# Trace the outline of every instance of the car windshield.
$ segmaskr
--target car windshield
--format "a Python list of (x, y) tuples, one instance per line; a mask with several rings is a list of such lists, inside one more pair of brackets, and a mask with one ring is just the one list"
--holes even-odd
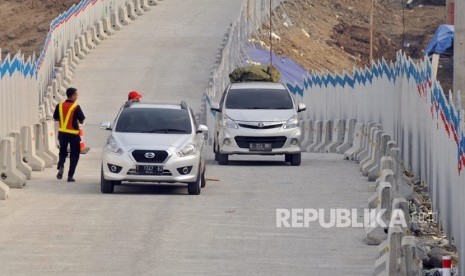
[(125, 108), (119, 117), (115, 130), (116, 132), (137, 133), (149, 133), (172, 134), (187, 134), (192, 132), (191, 122), (188, 110), (182, 109), (154, 108)]
[(293, 103), (291, 98), (287, 90), (283, 89), (231, 89), (227, 95), (225, 107), (228, 109), (293, 109)]

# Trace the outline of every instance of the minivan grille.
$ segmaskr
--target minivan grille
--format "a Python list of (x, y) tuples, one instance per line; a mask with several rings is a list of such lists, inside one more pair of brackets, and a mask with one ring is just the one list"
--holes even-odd
[(283, 124), (276, 124), (268, 125), (261, 127), (257, 125), (253, 125), (240, 123), (239, 126), (241, 127), (253, 129), (268, 129), (279, 128), (283, 126)]

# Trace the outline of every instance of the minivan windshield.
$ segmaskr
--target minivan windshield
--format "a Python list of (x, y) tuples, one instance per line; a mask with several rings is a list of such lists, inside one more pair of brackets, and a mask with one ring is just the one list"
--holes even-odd
[(228, 92), (226, 100), (225, 108), (230, 109), (293, 109), (293, 102), (287, 90), (283, 89), (232, 89)]
[(149, 133), (172, 134), (187, 134), (192, 132), (191, 122), (188, 110), (182, 109), (156, 108), (126, 108), (121, 112), (116, 125), (115, 132), (138, 133)]

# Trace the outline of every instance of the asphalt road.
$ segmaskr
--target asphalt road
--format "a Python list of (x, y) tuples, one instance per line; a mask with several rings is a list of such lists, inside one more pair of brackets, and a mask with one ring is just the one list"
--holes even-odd
[(364, 244), (364, 230), (360, 228), (334, 228), (326, 229), (314, 224), (307, 228), (276, 228), (276, 208), (365, 208), (371, 192), (369, 185), (359, 172), (357, 165), (342, 160), (341, 156), (306, 154), (300, 167), (286, 166), (280, 157), (263, 158), (234, 161), (227, 167), (217, 166), (210, 159), (207, 171), (208, 184), (200, 196), (188, 196), (186, 188), (175, 185), (117, 187), (113, 195), (101, 195), (99, 186), (101, 149), (107, 134), (96, 127), (99, 121), (112, 120), (130, 90), (137, 89), (143, 93), (145, 101), (179, 101), (183, 99), (197, 109), (209, 75), (209, 68), (230, 22), (239, 14), (240, 0), (171, 0), (163, 2), (106, 41), (81, 62), (72, 84), (79, 89), (81, 106), (88, 117), (84, 141), (93, 148), (87, 155), (83, 155), (75, 177), (78, 182), (70, 184), (55, 178), (56, 171), (51, 169), (35, 174), (24, 189), (11, 191), (9, 200), (0, 202), (0, 275), (373, 275), (376, 248)]

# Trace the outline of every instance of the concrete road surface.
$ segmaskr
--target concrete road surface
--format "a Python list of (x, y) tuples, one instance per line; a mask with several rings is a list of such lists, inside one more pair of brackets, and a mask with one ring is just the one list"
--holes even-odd
[(144, 93), (143, 101), (163, 100), (178, 101), (184, 99), (196, 109), (200, 103), (200, 97), (208, 80), (209, 67), (229, 25), (238, 14), (241, 0), (171, 0), (163, 2), (106, 41), (81, 62), (73, 83), (80, 91), (79, 103), (88, 117), (84, 141), (93, 148), (87, 155), (83, 155), (75, 177), (78, 182), (70, 184), (55, 178), (56, 171), (51, 169), (35, 174), (23, 190), (12, 190), (10, 200), (0, 202), (0, 275), (372, 275), (376, 249), (365, 245), (363, 228), (323, 228), (314, 223), (308, 228), (276, 228), (276, 208), (364, 208), (371, 192), (368, 183), (358, 172), (357, 165), (344, 161), (337, 155), (304, 155), (301, 167), (285, 166), (282, 157), (248, 158), (244, 161), (233, 161), (229, 167), (217, 166), (211, 160), (207, 172), (208, 183), (200, 196), (188, 196), (186, 187), (174, 185), (117, 187), (114, 195), (102, 195), (99, 190), (100, 156), (106, 133), (97, 129), (96, 124), (103, 120), (112, 120), (130, 90), (136, 89)]

